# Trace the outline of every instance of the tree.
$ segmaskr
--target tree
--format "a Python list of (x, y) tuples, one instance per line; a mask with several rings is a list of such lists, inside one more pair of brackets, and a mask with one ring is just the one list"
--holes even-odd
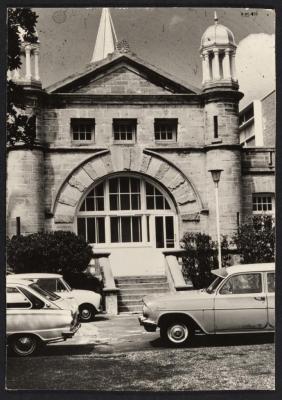
[[(192, 281), (194, 288), (198, 289), (206, 287), (215, 279), (215, 275), (211, 274), (211, 270), (218, 268), (218, 258), (217, 243), (213, 241), (209, 235), (202, 233), (189, 233), (185, 233), (181, 241), (182, 248), (185, 249), (185, 254), (183, 257), (183, 270), (184, 276)], [(227, 266), (229, 259), (227, 251), (229, 246), (229, 244), (226, 237), (223, 237), (221, 244), (223, 254), (222, 261), (222, 266)]]
[(252, 263), (273, 262), (275, 257), (275, 230), (273, 217), (268, 215), (259, 215), (253, 217), (250, 221), (240, 226), (237, 233), (234, 235), (233, 240), (241, 257), (241, 261), (243, 264)]
[(14, 236), (10, 239), (7, 239), (7, 263), (16, 273), (31, 272), (40, 272), (59, 273), (66, 274), (70, 272), (80, 272), (86, 269), (93, 255), (92, 247), (84, 241), (85, 240), (71, 232), (65, 231), (54, 231), (56, 232), (37, 233), (24, 236)]
[[(7, 143), (12, 146), (17, 142), (21, 141), (30, 146), (34, 145), (35, 137), (35, 116), (25, 114), (26, 106), (24, 89), (8, 78), (7, 85)], [(38, 16), (33, 11), (28, 8), (8, 8), (8, 63), (7, 67), (11, 72), (21, 67), (20, 53), (22, 40), (26, 41), (30, 43), (34, 43), (38, 41), (35, 27)]]

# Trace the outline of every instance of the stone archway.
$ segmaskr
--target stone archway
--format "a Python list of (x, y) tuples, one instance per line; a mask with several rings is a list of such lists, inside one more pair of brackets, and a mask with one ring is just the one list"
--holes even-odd
[(81, 198), (94, 182), (110, 174), (125, 171), (137, 172), (149, 176), (159, 182), (167, 188), (175, 202), (180, 216), (183, 216), (199, 214), (203, 207), (200, 197), (191, 181), (183, 174), (181, 170), (168, 160), (152, 151), (133, 148), (116, 147), (109, 150), (104, 150), (92, 156), (79, 165), (75, 167), (65, 179), (58, 191), (56, 195), (52, 210), (55, 224), (72, 224), (75, 218), (77, 206)]

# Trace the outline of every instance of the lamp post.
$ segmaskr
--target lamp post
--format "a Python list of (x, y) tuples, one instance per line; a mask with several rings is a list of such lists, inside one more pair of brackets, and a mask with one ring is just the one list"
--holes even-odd
[(220, 232), (219, 213), (219, 204), (218, 191), (218, 187), (220, 179), (221, 172), (224, 171), (221, 169), (214, 169), (208, 171), (211, 173), (213, 181), (215, 185), (215, 189), (216, 207), (216, 221), (217, 231), (218, 251), (218, 268), (222, 268), (221, 249)]

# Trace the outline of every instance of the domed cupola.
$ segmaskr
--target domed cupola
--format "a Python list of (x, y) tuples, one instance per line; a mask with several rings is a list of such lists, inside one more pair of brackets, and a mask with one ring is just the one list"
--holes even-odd
[(11, 79), (15, 81), (19, 84), (28, 85), (41, 88), (41, 80), (39, 74), (39, 63), (40, 43), (37, 31), (34, 32), (32, 41), (28, 40), (28, 36), (27, 31), (22, 28), (23, 27), (18, 26), (18, 37), (20, 42), (21, 62), (21, 68), (17, 69), (12, 72), (8, 70), (8, 79)]
[(235, 64), (235, 60), (236, 46), (233, 33), (228, 28), (223, 25), (218, 23), (218, 19), (215, 12), (214, 25), (207, 28), (202, 37), (200, 51), (203, 62), (203, 79), (202, 83), (204, 89), (221, 86), (222, 87), (231, 87), (234, 89), (238, 89), (238, 82), (236, 77)]

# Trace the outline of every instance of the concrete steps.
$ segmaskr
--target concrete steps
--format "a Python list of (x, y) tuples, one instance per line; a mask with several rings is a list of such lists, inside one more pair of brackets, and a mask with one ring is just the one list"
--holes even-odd
[(155, 275), (157, 276), (124, 276), (115, 278), (116, 285), (119, 289), (118, 296), (118, 309), (119, 313), (125, 312), (138, 313), (142, 313), (142, 298), (148, 295), (157, 293), (162, 294), (170, 291), (169, 285), (166, 276), (160, 275), (161, 276)]

